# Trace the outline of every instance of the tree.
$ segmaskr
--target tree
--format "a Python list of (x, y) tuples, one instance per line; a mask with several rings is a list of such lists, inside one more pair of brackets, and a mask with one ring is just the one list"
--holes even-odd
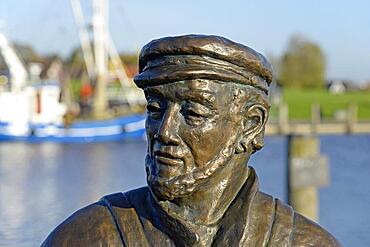
[(84, 75), (82, 74), (87, 73), (87, 71), (85, 63), (83, 57), (82, 50), (80, 47), (76, 47), (71, 53), (69, 57), (65, 62), (68, 69), (72, 78), (75, 79), (79, 79)]
[[(44, 61), (44, 57), (43, 57), (36, 52), (32, 46), (26, 44), (14, 43), (12, 45), (16, 54), (24, 65), (26, 65), (31, 62), (34, 62), (41, 63)], [(7, 68), (7, 64), (5, 62), (3, 57), (0, 52), (0, 70), (5, 69)]]
[(302, 37), (295, 35), (290, 41), (288, 49), (281, 59), (278, 77), (279, 82), (283, 86), (294, 88), (319, 88), (324, 86), (325, 80), (325, 57), (320, 47), (316, 44)]

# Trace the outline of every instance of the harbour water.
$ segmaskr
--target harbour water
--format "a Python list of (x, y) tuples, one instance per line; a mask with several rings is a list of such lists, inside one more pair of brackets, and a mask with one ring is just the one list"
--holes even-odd
[[(43, 240), (54, 227), (76, 210), (99, 199), (103, 195), (119, 191), (124, 191), (145, 185), (144, 159), (146, 150), (146, 141), (140, 141), (64, 145), (49, 143), (35, 144), (13, 143), (0, 143), (0, 246), (39, 246)], [(343, 246), (370, 247), (370, 135), (358, 136), (329, 136), (321, 137), (321, 152), (329, 156), (331, 169), (331, 181), (330, 186), (320, 189), (320, 223), (337, 237)], [(250, 162), (255, 168), (260, 179), (261, 189), (266, 192), (286, 201), (286, 148), (287, 140), (283, 137), (268, 137), (264, 149), (254, 155)]]

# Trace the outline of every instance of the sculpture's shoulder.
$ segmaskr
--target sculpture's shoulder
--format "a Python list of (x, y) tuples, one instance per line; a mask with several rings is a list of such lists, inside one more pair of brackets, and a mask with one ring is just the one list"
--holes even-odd
[(118, 246), (122, 243), (111, 215), (106, 205), (102, 202), (97, 202), (79, 210), (69, 217), (52, 231), (44, 242), (42, 246), (107, 246), (109, 245)]
[(272, 215), (272, 222), (268, 239), (268, 246), (281, 246), (304, 247), (339, 247), (340, 245), (334, 237), (322, 227), (293, 210), (292, 207), (282, 202), (278, 199), (274, 199), (269, 195), (262, 192), (257, 192), (257, 200), (260, 201), (261, 207), (261, 212), (269, 211), (273, 207), (274, 209)]
[(326, 247), (338, 247), (342, 246), (339, 243), (331, 234), (316, 223), (297, 213), (295, 213), (294, 220), (294, 226), (292, 238), (292, 246), (305, 246)]
[(148, 191), (148, 187), (144, 187), (123, 193), (117, 193), (104, 196), (101, 200), (83, 208), (74, 213), (52, 231), (42, 245), (43, 247), (54, 246), (122, 246), (121, 232), (123, 225), (112, 216), (112, 212), (117, 213), (116, 217), (130, 218), (126, 216), (137, 217), (132, 203), (139, 204), (139, 205), (143, 203), (143, 199)]

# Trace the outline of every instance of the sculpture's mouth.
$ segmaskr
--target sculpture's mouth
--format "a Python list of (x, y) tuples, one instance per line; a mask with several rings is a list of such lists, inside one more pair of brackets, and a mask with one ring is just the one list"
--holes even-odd
[(183, 159), (178, 155), (167, 152), (164, 152), (159, 150), (154, 152), (154, 157), (156, 162), (165, 165), (172, 166), (176, 166), (183, 165), (184, 163)]
[(157, 162), (158, 162), (165, 165), (176, 166), (184, 164), (182, 163), (184, 162), (180, 159), (174, 159), (161, 156), (155, 156), (156, 163)]

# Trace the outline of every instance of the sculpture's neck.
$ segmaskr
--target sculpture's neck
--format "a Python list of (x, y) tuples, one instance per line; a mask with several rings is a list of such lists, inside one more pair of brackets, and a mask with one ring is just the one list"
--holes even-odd
[(169, 210), (174, 217), (186, 222), (190, 225), (215, 225), (222, 217), (236, 196), (248, 177), (248, 169), (246, 164), (249, 158), (245, 155), (239, 154), (234, 156), (227, 164), (209, 177), (208, 181), (199, 189), (189, 196), (176, 199), (170, 202), (165, 202)]

